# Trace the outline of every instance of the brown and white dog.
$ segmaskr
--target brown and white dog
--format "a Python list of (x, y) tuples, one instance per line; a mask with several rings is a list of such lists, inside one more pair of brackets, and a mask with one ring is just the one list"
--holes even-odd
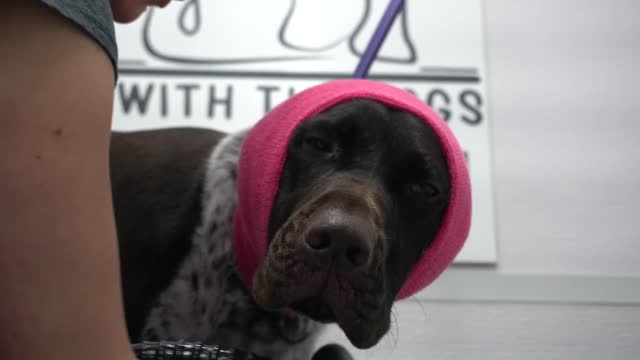
[[(290, 140), (277, 195), (269, 219), (269, 248), (258, 275), (264, 277), (250, 290), (238, 269), (233, 238), (233, 220), (237, 197), (238, 159), (245, 133), (227, 135), (211, 130), (182, 128), (112, 134), (111, 172), (128, 330), (132, 341), (151, 340), (182, 340), (210, 343), (249, 351), (275, 359), (310, 359), (315, 336), (323, 323), (337, 322), (355, 346), (365, 348), (375, 345), (389, 330), (391, 308), (412, 267), (437, 233), (449, 201), (450, 177), (438, 138), (430, 127), (410, 113), (395, 110), (372, 100), (352, 100), (336, 105), (302, 124)], [(287, 311), (275, 309), (284, 304)]]

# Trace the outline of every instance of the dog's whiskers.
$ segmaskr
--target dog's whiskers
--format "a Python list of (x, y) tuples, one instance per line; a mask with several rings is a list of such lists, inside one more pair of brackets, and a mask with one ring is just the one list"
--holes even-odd
[[(394, 304), (391, 309), (392, 325), (390, 333), (392, 334), (392, 337), (394, 341), (392, 349), (393, 349), (397, 348), (399, 336), (399, 328), (398, 321), (397, 308)], [(393, 328), (394, 330), (395, 328), (395, 336), (394, 333)]]
[(423, 316), (423, 318), (426, 322), (427, 317), (426, 308), (425, 310), (423, 302), (418, 299), (415, 295), (413, 295), (408, 299), (410, 299), (419, 305), (420, 308)]

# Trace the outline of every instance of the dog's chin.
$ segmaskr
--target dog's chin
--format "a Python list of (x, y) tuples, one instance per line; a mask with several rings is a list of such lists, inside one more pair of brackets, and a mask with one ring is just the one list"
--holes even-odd
[(343, 331), (352, 344), (356, 347), (362, 349), (367, 349), (375, 346), (387, 332), (389, 328), (390, 322), (389, 316), (380, 316), (373, 318), (364, 317), (351, 307), (332, 308), (328, 303), (333, 301), (324, 301), (319, 297), (315, 297), (296, 302), (290, 306), (293, 310), (316, 321), (327, 324), (336, 323)]
[(367, 349), (377, 344), (382, 337), (387, 333), (390, 325), (390, 308), (385, 310), (385, 306), (378, 300), (368, 302), (356, 301), (353, 292), (345, 291), (344, 286), (335, 279), (327, 279), (326, 275), (322, 276), (310, 272), (296, 281), (284, 280), (267, 269), (261, 267), (256, 275), (254, 282), (254, 295), (257, 304), (265, 309), (275, 311), (290, 310), (316, 321), (323, 323), (336, 323), (355, 347), (362, 349)]

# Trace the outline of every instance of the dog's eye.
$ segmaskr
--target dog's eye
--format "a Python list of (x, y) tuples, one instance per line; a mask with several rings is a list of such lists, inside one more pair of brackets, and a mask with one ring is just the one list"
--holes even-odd
[(413, 184), (409, 184), (407, 189), (409, 193), (414, 194), (421, 194), (429, 197), (433, 197), (439, 194), (439, 189), (435, 186), (431, 184), (425, 183), (424, 184), (418, 183), (411, 183)]
[(317, 137), (310, 136), (304, 138), (304, 144), (320, 152), (330, 152), (332, 151), (332, 147), (330, 143), (329, 142)]

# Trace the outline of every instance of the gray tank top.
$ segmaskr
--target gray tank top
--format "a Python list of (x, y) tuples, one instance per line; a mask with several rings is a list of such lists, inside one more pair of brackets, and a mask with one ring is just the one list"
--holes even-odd
[(53, 8), (70, 20), (79, 26), (105, 50), (109, 57), (113, 65), (115, 79), (117, 79), (117, 68), (118, 52), (116, 43), (114, 25), (109, 0), (40, 0), (44, 3)]

